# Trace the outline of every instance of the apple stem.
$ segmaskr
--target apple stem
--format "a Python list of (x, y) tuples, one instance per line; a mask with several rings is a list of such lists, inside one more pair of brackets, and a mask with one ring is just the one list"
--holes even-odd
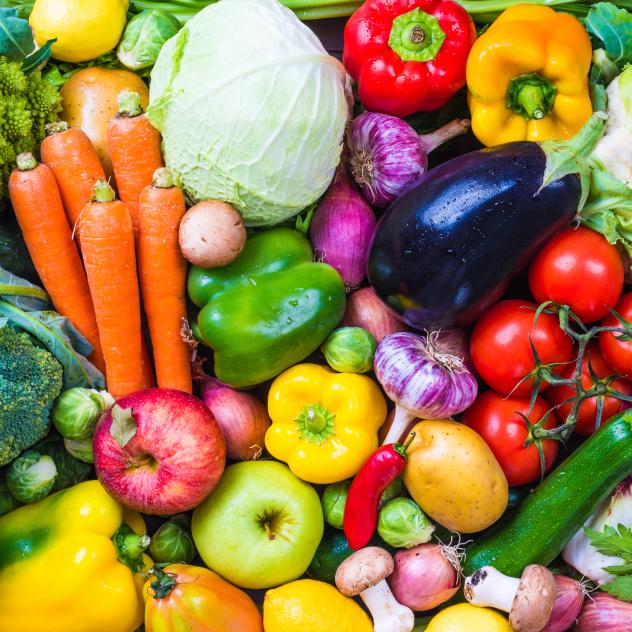
[(167, 573), (157, 566), (154, 566), (151, 571), (151, 575), (155, 576), (155, 581), (152, 582), (150, 586), (153, 592), (154, 599), (162, 599), (170, 594), (177, 584), (177, 573)]

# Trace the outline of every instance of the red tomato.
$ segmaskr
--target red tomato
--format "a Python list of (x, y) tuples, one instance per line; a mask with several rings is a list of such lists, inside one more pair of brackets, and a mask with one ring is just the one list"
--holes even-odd
[[(590, 362), (594, 372), (600, 378), (605, 378), (614, 373), (603, 357), (598, 344), (595, 342), (590, 345), (582, 363), (582, 387), (588, 389), (592, 384), (588, 363), (588, 353), (590, 354)], [(596, 429), (597, 402), (595, 397), (582, 401), (578, 413), (578, 421), (574, 432), (584, 436), (588, 436), (594, 433)], [(569, 386), (555, 386), (548, 389), (544, 396), (552, 406), (562, 405), (555, 411), (560, 420), (565, 420), (572, 409), (572, 402), (560, 405), (567, 400), (575, 395), (576, 390)], [(601, 419), (603, 423), (628, 405), (624, 402), (611, 396), (604, 398), (604, 405)], [(612, 383), (612, 388), (629, 395), (632, 391), (632, 386), (627, 380), (619, 379)], [(562, 377), (571, 377), (575, 369), (574, 365), (570, 365), (562, 372)]]
[[(532, 379), (516, 385), (536, 367), (530, 344), (531, 338), (542, 363), (565, 363), (570, 359), (572, 351), (572, 343), (560, 328), (557, 317), (550, 314), (541, 314), (534, 329), (535, 304), (528, 301), (518, 300), (505, 300), (496, 304), (478, 321), (472, 333), (470, 344), (471, 357), (475, 367), (481, 378), (492, 388), (500, 393), (521, 396), (529, 396), (533, 388)], [(539, 390), (546, 388), (548, 384), (542, 383)], [(556, 371), (561, 371), (565, 367), (559, 367)]]
[(585, 227), (565, 229), (554, 236), (539, 252), (532, 261), (529, 270), (529, 284), (532, 294), (538, 302), (552, 301), (569, 306), (574, 313), (585, 323), (594, 322), (608, 315), (610, 308), (614, 307), (622, 292), (624, 280), (624, 267), (617, 249), (600, 234)]
[[(489, 446), (504, 472), (510, 486), (525, 485), (541, 478), (541, 468), (539, 452), (534, 444), (524, 447), (528, 436), (528, 430), (524, 421), (519, 414), (528, 415), (530, 399), (526, 397), (505, 397), (493, 391), (486, 391), (477, 397), (474, 403), (464, 414), (463, 422), (477, 432)], [(558, 454), (558, 442), (554, 440), (542, 440), (545, 462), (545, 470), (549, 469)], [(543, 399), (538, 396), (531, 414), (527, 417), (532, 423), (536, 423), (549, 411), (549, 407)], [(555, 414), (551, 413), (544, 427), (549, 429), (557, 426)]]
[[(625, 377), (632, 378), (632, 341), (622, 341), (616, 339), (616, 335), (609, 332), (605, 332), (599, 335), (599, 345), (604, 358), (608, 365), (612, 368), (614, 372)], [(628, 321), (632, 322), (632, 291), (622, 296), (614, 308), (616, 312)], [(604, 326), (621, 326), (615, 316), (609, 315), (601, 324)]]

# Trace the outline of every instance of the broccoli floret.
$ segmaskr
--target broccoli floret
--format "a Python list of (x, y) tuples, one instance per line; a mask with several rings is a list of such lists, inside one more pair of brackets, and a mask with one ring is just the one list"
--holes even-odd
[(63, 383), (63, 368), (57, 359), (45, 349), (36, 345), (27, 333), (16, 331), (8, 325), (0, 327), (0, 465), (4, 465), (45, 436), (49, 430), (51, 411), (55, 400), (61, 392)]
[(45, 138), (45, 124), (56, 121), (61, 108), (61, 98), (56, 87), (44, 81), (39, 70), (27, 76), (21, 71), (21, 62), (12, 62), (0, 56), (0, 199), (6, 195), (6, 181), (15, 163), (16, 156), (23, 152), (35, 153), (39, 144)]

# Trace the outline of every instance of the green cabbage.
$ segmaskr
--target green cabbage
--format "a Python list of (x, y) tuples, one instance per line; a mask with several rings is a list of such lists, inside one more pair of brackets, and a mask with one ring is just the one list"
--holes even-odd
[(275, 0), (222, 0), (201, 11), (163, 46), (151, 76), (149, 119), (162, 133), (165, 159), (175, 178), (192, 200), (219, 199), (232, 203), (241, 213), (246, 224), (253, 226), (276, 224), (296, 214), (319, 198), (330, 184), (341, 155), (343, 134), (348, 117), (350, 93), (346, 74), (342, 65), (327, 53), (315, 35), (288, 10)]

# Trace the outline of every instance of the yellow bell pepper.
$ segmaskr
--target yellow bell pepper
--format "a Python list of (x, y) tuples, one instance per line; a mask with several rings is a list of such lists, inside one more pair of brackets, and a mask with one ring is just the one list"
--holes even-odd
[(323, 366), (307, 363), (294, 366), (277, 377), (270, 388), (268, 399), (268, 410), (272, 423), (265, 436), (266, 447), (272, 456), (287, 463), (296, 476), (311, 483), (326, 484), (343, 480), (355, 474), (378, 446), (377, 431), (386, 418), (386, 403), (380, 390), (372, 379), (362, 374), (337, 373)]
[(588, 34), (579, 21), (569, 14), (559, 13), (548, 7), (525, 4), (517, 4), (504, 11), (474, 44), (468, 59), (466, 72), (473, 133), (486, 147), (520, 140), (539, 141), (570, 138), (575, 135), (592, 114), (588, 76), (591, 64), (592, 48)]
[(107, 493), (98, 481), (90, 480), (54, 494), (37, 503), (19, 508), (0, 518), (0, 632), (133, 632), (143, 623), (142, 577), (129, 568), (140, 570), (152, 561), (142, 554), (149, 542), (143, 521), (139, 514), (127, 511)]

